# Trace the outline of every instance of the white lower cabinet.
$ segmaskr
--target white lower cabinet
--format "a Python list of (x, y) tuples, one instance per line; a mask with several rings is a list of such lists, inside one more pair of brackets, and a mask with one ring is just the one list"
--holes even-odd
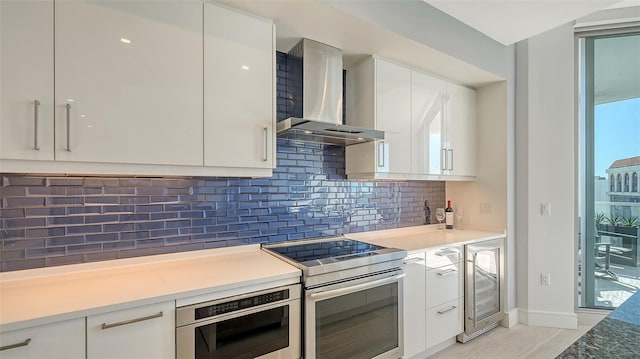
[(403, 320), (404, 346), (404, 357), (409, 358), (424, 351), (426, 348), (425, 336), (426, 337), (425, 295), (426, 291), (425, 287), (426, 283), (425, 276), (425, 252), (410, 254), (404, 261), (404, 271), (406, 275), (403, 287), (403, 300), (404, 316)]
[(423, 252), (415, 252), (406, 257), (404, 261), (404, 269), (406, 276), (404, 282), (404, 310), (404, 358), (422, 358), (430, 352), (437, 345), (463, 332), (464, 303), (462, 250), (462, 246), (452, 246), (433, 249), (427, 249)]
[(427, 310), (426, 319), (426, 347), (431, 348), (463, 332), (464, 298), (461, 297), (434, 307)]
[(463, 277), (462, 246), (453, 246), (427, 250), (426, 255), (426, 323), (426, 348), (430, 349), (446, 340), (454, 337), (463, 331), (464, 296), (463, 285)]
[(150, 359), (175, 358), (175, 301), (169, 301), (161, 303), (101, 314), (87, 317), (87, 359), (102, 358), (133, 358), (137, 359), (150, 358)]
[(6, 332), (0, 333), (0, 358), (5, 359), (20, 359), (39, 358), (64, 359), (85, 358), (85, 322), (84, 318), (76, 319)]

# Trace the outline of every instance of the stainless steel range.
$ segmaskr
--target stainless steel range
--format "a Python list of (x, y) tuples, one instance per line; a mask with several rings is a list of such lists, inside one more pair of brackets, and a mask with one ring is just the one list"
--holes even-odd
[(406, 255), (406, 251), (374, 245), (341, 237), (326, 238), (283, 242), (262, 245), (262, 249), (301, 269), (303, 273), (304, 301), (304, 351), (306, 359), (321, 358), (399, 358), (403, 356), (402, 309), (402, 262)]

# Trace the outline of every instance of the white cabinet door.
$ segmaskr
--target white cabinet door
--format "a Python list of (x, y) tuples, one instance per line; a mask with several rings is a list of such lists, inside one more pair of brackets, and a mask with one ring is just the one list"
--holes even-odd
[(408, 256), (404, 262), (404, 271), (406, 275), (403, 287), (404, 292), (403, 309), (404, 315), (403, 319), (404, 337), (404, 357), (408, 358), (422, 352), (426, 349), (426, 315), (425, 296), (426, 292), (425, 285), (425, 253), (416, 253)]
[(57, 1), (55, 7), (55, 76), (56, 160), (94, 162), (187, 165), (203, 165), (202, 123), (203, 119), (202, 78), (203, 71), (202, 28), (202, 3), (190, 1), (126, 1)]
[(0, 2), (0, 159), (53, 160), (54, 156), (53, 147), (53, 53), (53, 1), (4, 1)]
[(411, 103), (412, 117), (412, 135), (411, 139), (412, 149), (412, 172), (418, 174), (440, 175), (442, 171), (441, 164), (441, 156), (443, 145), (443, 127), (446, 90), (446, 82), (413, 70), (412, 75), (412, 99)]
[(175, 358), (175, 301), (156, 304), (128, 309), (102, 314), (87, 317), (87, 359), (102, 358), (123, 358), (140, 359), (147, 358), (152, 359)]
[(80, 318), (71, 320), (12, 331), (0, 333), (0, 346), (2, 349), (0, 356), (3, 359), (27, 359), (31, 358), (36, 359), (44, 358), (57, 359), (81, 359), (85, 358), (85, 322), (84, 318)]
[(376, 129), (385, 131), (385, 139), (377, 143), (376, 150), (376, 156), (377, 172), (400, 173), (406, 174), (411, 172), (411, 70), (401, 66), (376, 59), (375, 65), (376, 105)]
[(204, 3), (204, 165), (211, 166), (261, 168), (272, 168), (274, 163), (275, 136), (274, 132), (275, 118), (274, 88), (275, 58), (273, 23), (215, 5)]
[(475, 108), (475, 91), (465, 87), (449, 83), (447, 83), (447, 97), (445, 131), (445, 142), (443, 147), (446, 151), (446, 160), (447, 166), (445, 174), (459, 176), (475, 176), (476, 172), (476, 131)]

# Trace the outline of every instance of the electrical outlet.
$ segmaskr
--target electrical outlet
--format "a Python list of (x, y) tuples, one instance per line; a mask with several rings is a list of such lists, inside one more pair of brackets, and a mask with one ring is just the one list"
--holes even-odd
[(550, 287), (550, 273), (541, 273), (540, 276), (541, 285), (546, 287)]

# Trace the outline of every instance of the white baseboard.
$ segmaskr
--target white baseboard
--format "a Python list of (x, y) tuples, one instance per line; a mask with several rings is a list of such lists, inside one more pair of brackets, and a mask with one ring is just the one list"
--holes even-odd
[(519, 320), (519, 314), (518, 316), (519, 311), (518, 308), (514, 308), (509, 311), (505, 312), (505, 317), (501, 320), (500, 324), (502, 327), (511, 328), (518, 324)]
[(519, 309), (518, 312), (518, 318), (521, 323), (532, 326), (549, 327), (567, 329), (577, 329), (578, 323), (578, 316), (574, 313), (538, 311)]

